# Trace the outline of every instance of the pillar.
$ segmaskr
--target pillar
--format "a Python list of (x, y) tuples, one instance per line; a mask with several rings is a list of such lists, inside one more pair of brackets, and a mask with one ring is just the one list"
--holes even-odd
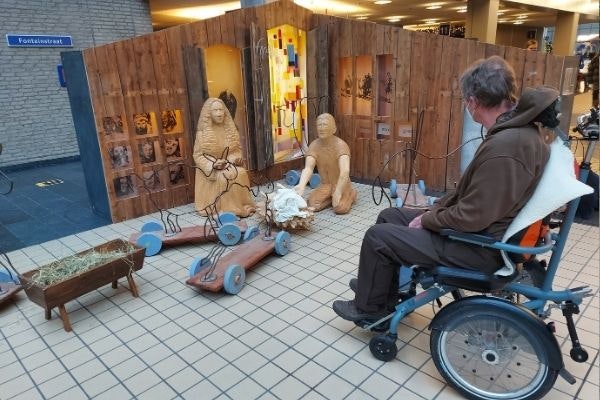
[(495, 44), (498, 17), (497, 15), (499, 7), (499, 0), (468, 0), (465, 33), (465, 38), (475, 38), (481, 42)]
[(267, 4), (275, 1), (277, 0), (240, 0), (241, 8), (246, 8)]
[(553, 53), (557, 55), (570, 56), (574, 54), (574, 49), (576, 41), (579, 19), (579, 14), (577, 13), (562, 11), (558, 11), (557, 16), (554, 34), (553, 47)]

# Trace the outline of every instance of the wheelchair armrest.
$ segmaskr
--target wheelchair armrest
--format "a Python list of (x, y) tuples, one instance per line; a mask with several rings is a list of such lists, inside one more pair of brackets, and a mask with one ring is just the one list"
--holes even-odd
[(554, 246), (550, 232), (547, 233), (543, 245), (532, 247), (526, 247), (505, 243), (488, 236), (477, 234), (461, 232), (451, 229), (443, 229), (439, 232), (441, 236), (445, 236), (451, 239), (495, 249), (511, 253), (522, 254), (541, 254), (550, 251)]
[(462, 232), (447, 228), (440, 230), (440, 235), (448, 237), (451, 239), (480, 245), (484, 246), (493, 244), (498, 242), (495, 238), (488, 236), (479, 234)]

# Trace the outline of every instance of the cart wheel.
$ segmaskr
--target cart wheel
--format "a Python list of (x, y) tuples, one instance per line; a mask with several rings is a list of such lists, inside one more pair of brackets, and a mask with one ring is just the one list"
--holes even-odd
[(379, 360), (387, 362), (395, 358), (398, 351), (396, 344), (396, 340), (392, 337), (387, 334), (383, 334), (372, 338), (369, 343), (369, 348), (373, 356)]
[(140, 231), (143, 233), (150, 232), (162, 231), (164, 229), (163, 225), (160, 221), (156, 220), (148, 220), (143, 223), (143, 224)]
[(245, 231), (244, 236), (244, 241), (247, 241), (257, 236), (260, 232), (259, 228), (256, 226), (251, 226)]
[(309, 181), (309, 186), (313, 189), (320, 185), (321, 181), (320, 177), (318, 173), (314, 173), (311, 177)]
[(291, 246), (291, 235), (285, 231), (281, 231), (276, 235), (275, 242), (275, 250), (276, 254), (282, 256), (286, 255), (289, 251)]
[(142, 233), (138, 238), (136, 242), (137, 245), (145, 248), (145, 256), (149, 257), (155, 255), (159, 253), (162, 247), (162, 241), (160, 237), (154, 233), (150, 232)]
[(219, 228), (217, 236), (222, 243), (227, 246), (231, 246), (236, 244), (240, 241), (241, 237), (241, 232), (240, 228), (236, 225), (232, 223), (228, 223), (223, 225)]
[(233, 223), (237, 221), (238, 219), (236, 215), (230, 212), (223, 212), (218, 215), (218, 219), (217, 221), (219, 226), (221, 226), (228, 223)]
[(417, 185), (422, 194), (425, 195), (426, 191), (426, 188), (425, 181), (421, 179), (420, 181), (419, 179)]
[(189, 270), (189, 277), (192, 278), (202, 270), (209, 267), (210, 265), (210, 259), (205, 257), (195, 258), (194, 260), (190, 266), (188, 272)]
[(17, 284), (19, 284), (19, 281), (17, 277), (13, 275), (12, 279), (11, 276), (7, 273), (0, 271), (0, 282), (6, 283), (11, 282)]
[(285, 182), (290, 186), (294, 186), (298, 184), (300, 179), (300, 175), (298, 171), (294, 170), (289, 170), (285, 175)]
[(223, 286), (225, 291), (229, 294), (236, 294), (240, 292), (244, 284), (245, 280), (245, 271), (239, 264), (233, 264), (228, 266), (225, 272), (223, 280)]
[(391, 179), (390, 182), (390, 197), (392, 198), (396, 198), (397, 196), (397, 182), (395, 179)]

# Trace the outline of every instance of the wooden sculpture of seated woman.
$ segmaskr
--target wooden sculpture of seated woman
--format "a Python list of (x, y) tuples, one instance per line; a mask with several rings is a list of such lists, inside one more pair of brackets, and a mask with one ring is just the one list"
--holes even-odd
[(242, 156), (238, 131), (230, 114), (222, 100), (215, 98), (209, 98), (205, 102), (201, 111), (197, 127), (193, 156), (196, 165), (195, 196), (195, 208), (202, 215), (213, 214), (217, 212), (231, 212), (241, 217), (245, 217), (251, 214), (256, 208), (249, 189), (250, 185), (246, 170), (242, 166)]
[(357, 194), (351, 183), (349, 175), (350, 167), (350, 150), (348, 146), (341, 138), (334, 136), (336, 132), (336, 122), (331, 114), (325, 113), (318, 116), (316, 122), (318, 138), (310, 144), (306, 155), (305, 166), (301, 174), (300, 180), (295, 189), (298, 194), (302, 195), (309, 180), (313, 173), (315, 166), (317, 166), (321, 181), (320, 185), (309, 193), (308, 206), (318, 211), (332, 205), (335, 214), (345, 214), (349, 211), (356, 198)]

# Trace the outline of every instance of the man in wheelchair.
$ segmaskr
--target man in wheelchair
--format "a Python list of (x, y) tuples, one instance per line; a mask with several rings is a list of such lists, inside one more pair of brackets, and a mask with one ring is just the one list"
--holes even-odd
[(527, 88), (516, 107), (516, 84), (514, 71), (501, 57), (494, 56), (474, 63), (460, 77), (461, 89), (467, 112), (486, 129), (487, 135), (459, 182), (455, 192), (444, 196), (428, 211), (399, 208), (388, 208), (380, 213), (374, 226), (368, 229), (362, 242), (357, 279), (350, 282), (355, 292), (355, 299), (348, 301), (337, 300), (333, 304), (334, 311), (341, 317), (350, 321), (376, 321), (393, 311), (399, 300), (398, 285), (398, 265), (440, 266), (457, 267), (475, 270), (491, 275), (505, 264), (498, 250), (451, 239), (440, 233), (450, 228), (455, 231), (481, 234), (499, 241), (511, 222), (531, 197), (541, 176), (549, 156), (549, 150), (542, 137), (539, 128), (534, 122), (558, 97), (558, 91), (547, 87)]

